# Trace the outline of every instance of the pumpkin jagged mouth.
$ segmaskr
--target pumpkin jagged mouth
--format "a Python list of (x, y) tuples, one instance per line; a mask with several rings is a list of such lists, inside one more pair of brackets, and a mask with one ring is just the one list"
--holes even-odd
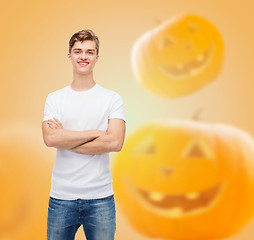
[(162, 71), (166, 73), (171, 78), (185, 78), (191, 76), (197, 75), (203, 68), (205, 68), (211, 58), (210, 56), (212, 55), (212, 44), (211, 47), (203, 53), (197, 56), (195, 59), (184, 64), (180, 64), (172, 66), (164, 66), (160, 67)]
[(223, 184), (218, 184), (206, 190), (184, 194), (171, 195), (158, 192), (149, 192), (137, 187), (129, 181), (128, 182), (129, 187), (135, 192), (137, 197), (144, 207), (151, 211), (156, 212), (158, 214), (173, 218), (179, 218), (185, 216), (196, 214), (205, 210), (212, 206), (216, 202), (220, 195), (219, 193), (221, 192)]

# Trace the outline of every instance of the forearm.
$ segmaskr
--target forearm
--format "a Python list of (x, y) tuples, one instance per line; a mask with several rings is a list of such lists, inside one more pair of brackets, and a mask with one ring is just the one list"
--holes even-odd
[(70, 149), (92, 140), (99, 137), (100, 135), (100, 131), (96, 130), (75, 131), (74, 131), (63, 129), (54, 129), (51, 133), (49, 137), (50, 147), (54, 147), (56, 148), (70, 150)]
[(108, 134), (101, 136), (91, 141), (85, 143), (79, 146), (77, 146), (69, 150), (79, 153), (86, 154), (90, 155), (101, 154), (109, 152), (116, 152), (120, 151), (121, 147), (119, 146), (119, 142), (114, 137), (112, 134)]

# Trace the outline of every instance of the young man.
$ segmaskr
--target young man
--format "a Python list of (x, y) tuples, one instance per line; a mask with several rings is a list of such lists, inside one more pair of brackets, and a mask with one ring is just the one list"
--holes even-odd
[(73, 240), (78, 229), (82, 224), (87, 240), (113, 240), (116, 229), (115, 203), (112, 185), (112, 176), (109, 167), (109, 152), (119, 152), (123, 146), (126, 128), (125, 123), (124, 104), (122, 98), (118, 93), (104, 88), (93, 80), (93, 69), (99, 57), (99, 42), (98, 37), (94, 35), (93, 31), (86, 29), (76, 33), (70, 38), (68, 58), (73, 65), (73, 79), (72, 84), (48, 94), (45, 105), (42, 127), (44, 141), (47, 146), (57, 148), (56, 160), (53, 168), (49, 201), (47, 224), (47, 240)]

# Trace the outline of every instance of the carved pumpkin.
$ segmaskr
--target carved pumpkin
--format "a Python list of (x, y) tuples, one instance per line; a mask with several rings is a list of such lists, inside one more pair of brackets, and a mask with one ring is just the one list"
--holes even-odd
[(254, 146), (253, 139), (245, 132), (232, 126), (218, 124), (212, 125), (190, 121), (172, 121), (166, 122), (153, 122), (142, 127), (135, 132), (127, 139), (123, 148), (115, 157), (112, 170), (116, 201), (124, 215), (133, 227), (139, 232), (151, 237), (181, 240), (211, 240), (228, 237), (243, 227), (253, 215), (254, 209)]
[(201, 88), (211, 81), (214, 80), (221, 70), (223, 59), (224, 50), (222, 37), (214, 25), (207, 20), (199, 16), (191, 15), (183, 15), (164, 22), (154, 29), (141, 36), (134, 45), (132, 53), (132, 66), (136, 77), (144, 87), (152, 93), (159, 95), (166, 98), (170, 98), (177, 97), (191, 93)]
[(22, 124), (14, 123), (13, 125), (5, 126), (2, 125), (0, 140), (0, 186), (1, 190), (0, 207), (0, 239), (10, 239), (25, 240), (36, 239), (40, 240), (47, 238), (46, 233), (47, 211), (49, 196), (51, 171), (53, 163), (52, 158), (47, 152), (50, 152), (44, 145), (40, 129), (28, 127)]

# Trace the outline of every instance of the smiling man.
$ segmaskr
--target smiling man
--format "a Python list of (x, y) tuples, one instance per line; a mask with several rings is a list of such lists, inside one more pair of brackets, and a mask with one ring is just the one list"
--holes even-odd
[(109, 167), (109, 152), (119, 152), (122, 148), (124, 141), (126, 128), (125, 123), (124, 104), (120, 95), (114, 91), (104, 88), (93, 80), (93, 70), (99, 57), (99, 40), (89, 28), (75, 33), (69, 41), (69, 52), (67, 56), (73, 67), (73, 79), (72, 84), (48, 94), (45, 105), (42, 126), (43, 138), (46, 146), (57, 148), (56, 160), (53, 168), (49, 201), (47, 224), (47, 240), (73, 240), (78, 229), (82, 224), (87, 240), (114, 240), (116, 228), (116, 217), (114, 196), (112, 184), (112, 176)]

